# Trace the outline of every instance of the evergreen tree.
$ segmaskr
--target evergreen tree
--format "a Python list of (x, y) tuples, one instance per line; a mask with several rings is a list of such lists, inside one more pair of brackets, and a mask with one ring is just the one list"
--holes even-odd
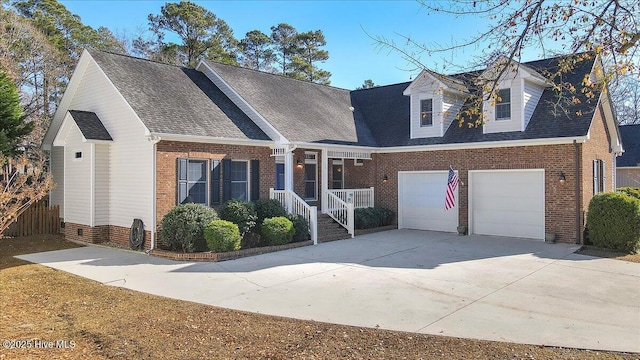
[(277, 59), (272, 47), (271, 49), (272, 42), (271, 38), (267, 35), (258, 30), (253, 30), (246, 33), (245, 38), (241, 40), (239, 44), (240, 58), (241, 65), (248, 68), (256, 70), (269, 72), (274, 71), (273, 64)]
[(17, 88), (13, 82), (9, 77), (3, 68), (0, 68), (0, 153), (5, 156), (10, 156), (14, 155), (21, 139), (32, 131), (32, 124), (24, 122), (23, 113)]

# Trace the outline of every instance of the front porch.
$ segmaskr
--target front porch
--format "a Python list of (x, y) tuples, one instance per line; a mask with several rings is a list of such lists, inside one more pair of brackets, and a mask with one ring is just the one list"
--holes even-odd
[(348, 188), (344, 185), (353, 184), (355, 179), (360, 183), (372, 183), (364, 173), (355, 169), (364, 167), (365, 163), (371, 161), (371, 152), (333, 149), (300, 149), (290, 145), (272, 149), (272, 156), (276, 158), (276, 188), (271, 188), (269, 194), (270, 199), (277, 199), (289, 213), (303, 216), (308, 221), (310, 228), (310, 236), (314, 243), (352, 237), (355, 233), (355, 224), (354, 209), (359, 208), (374, 207), (375, 194), (374, 187)]

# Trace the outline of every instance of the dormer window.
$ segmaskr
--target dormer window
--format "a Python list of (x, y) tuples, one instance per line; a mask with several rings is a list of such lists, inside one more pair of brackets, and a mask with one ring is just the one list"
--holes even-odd
[(420, 126), (422, 127), (433, 126), (433, 99), (424, 99), (420, 101)]
[(508, 89), (503, 89), (499, 90), (498, 94), (498, 98), (496, 100), (496, 113), (495, 120), (507, 120), (511, 118), (511, 93), (510, 88), (506, 88)]

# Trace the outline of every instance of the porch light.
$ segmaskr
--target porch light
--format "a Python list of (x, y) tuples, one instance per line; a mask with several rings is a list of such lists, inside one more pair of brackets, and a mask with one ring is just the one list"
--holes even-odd
[(304, 168), (303, 167), (302, 161), (299, 159), (297, 159), (296, 163), (296, 167), (300, 169)]
[(561, 172), (560, 177), (559, 175), (559, 180), (560, 184), (564, 184), (566, 181), (566, 177), (564, 173), (565, 172)]
[(383, 183), (387, 183), (388, 181), (388, 176), (385, 174), (382, 180)]

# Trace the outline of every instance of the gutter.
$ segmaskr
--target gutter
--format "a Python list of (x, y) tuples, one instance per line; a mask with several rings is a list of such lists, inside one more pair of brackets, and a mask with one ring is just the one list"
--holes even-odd
[(208, 143), (227, 144), (236, 145), (259, 146), (264, 146), (266, 147), (273, 146), (275, 142), (271, 140), (238, 139), (219, 137), (201, 136), (185, 135), (162, 133), (154, 133), (156, 132), (150, 134), (151, 137), (156, 137), (166, 141), (176, 141), (191, 142)]

